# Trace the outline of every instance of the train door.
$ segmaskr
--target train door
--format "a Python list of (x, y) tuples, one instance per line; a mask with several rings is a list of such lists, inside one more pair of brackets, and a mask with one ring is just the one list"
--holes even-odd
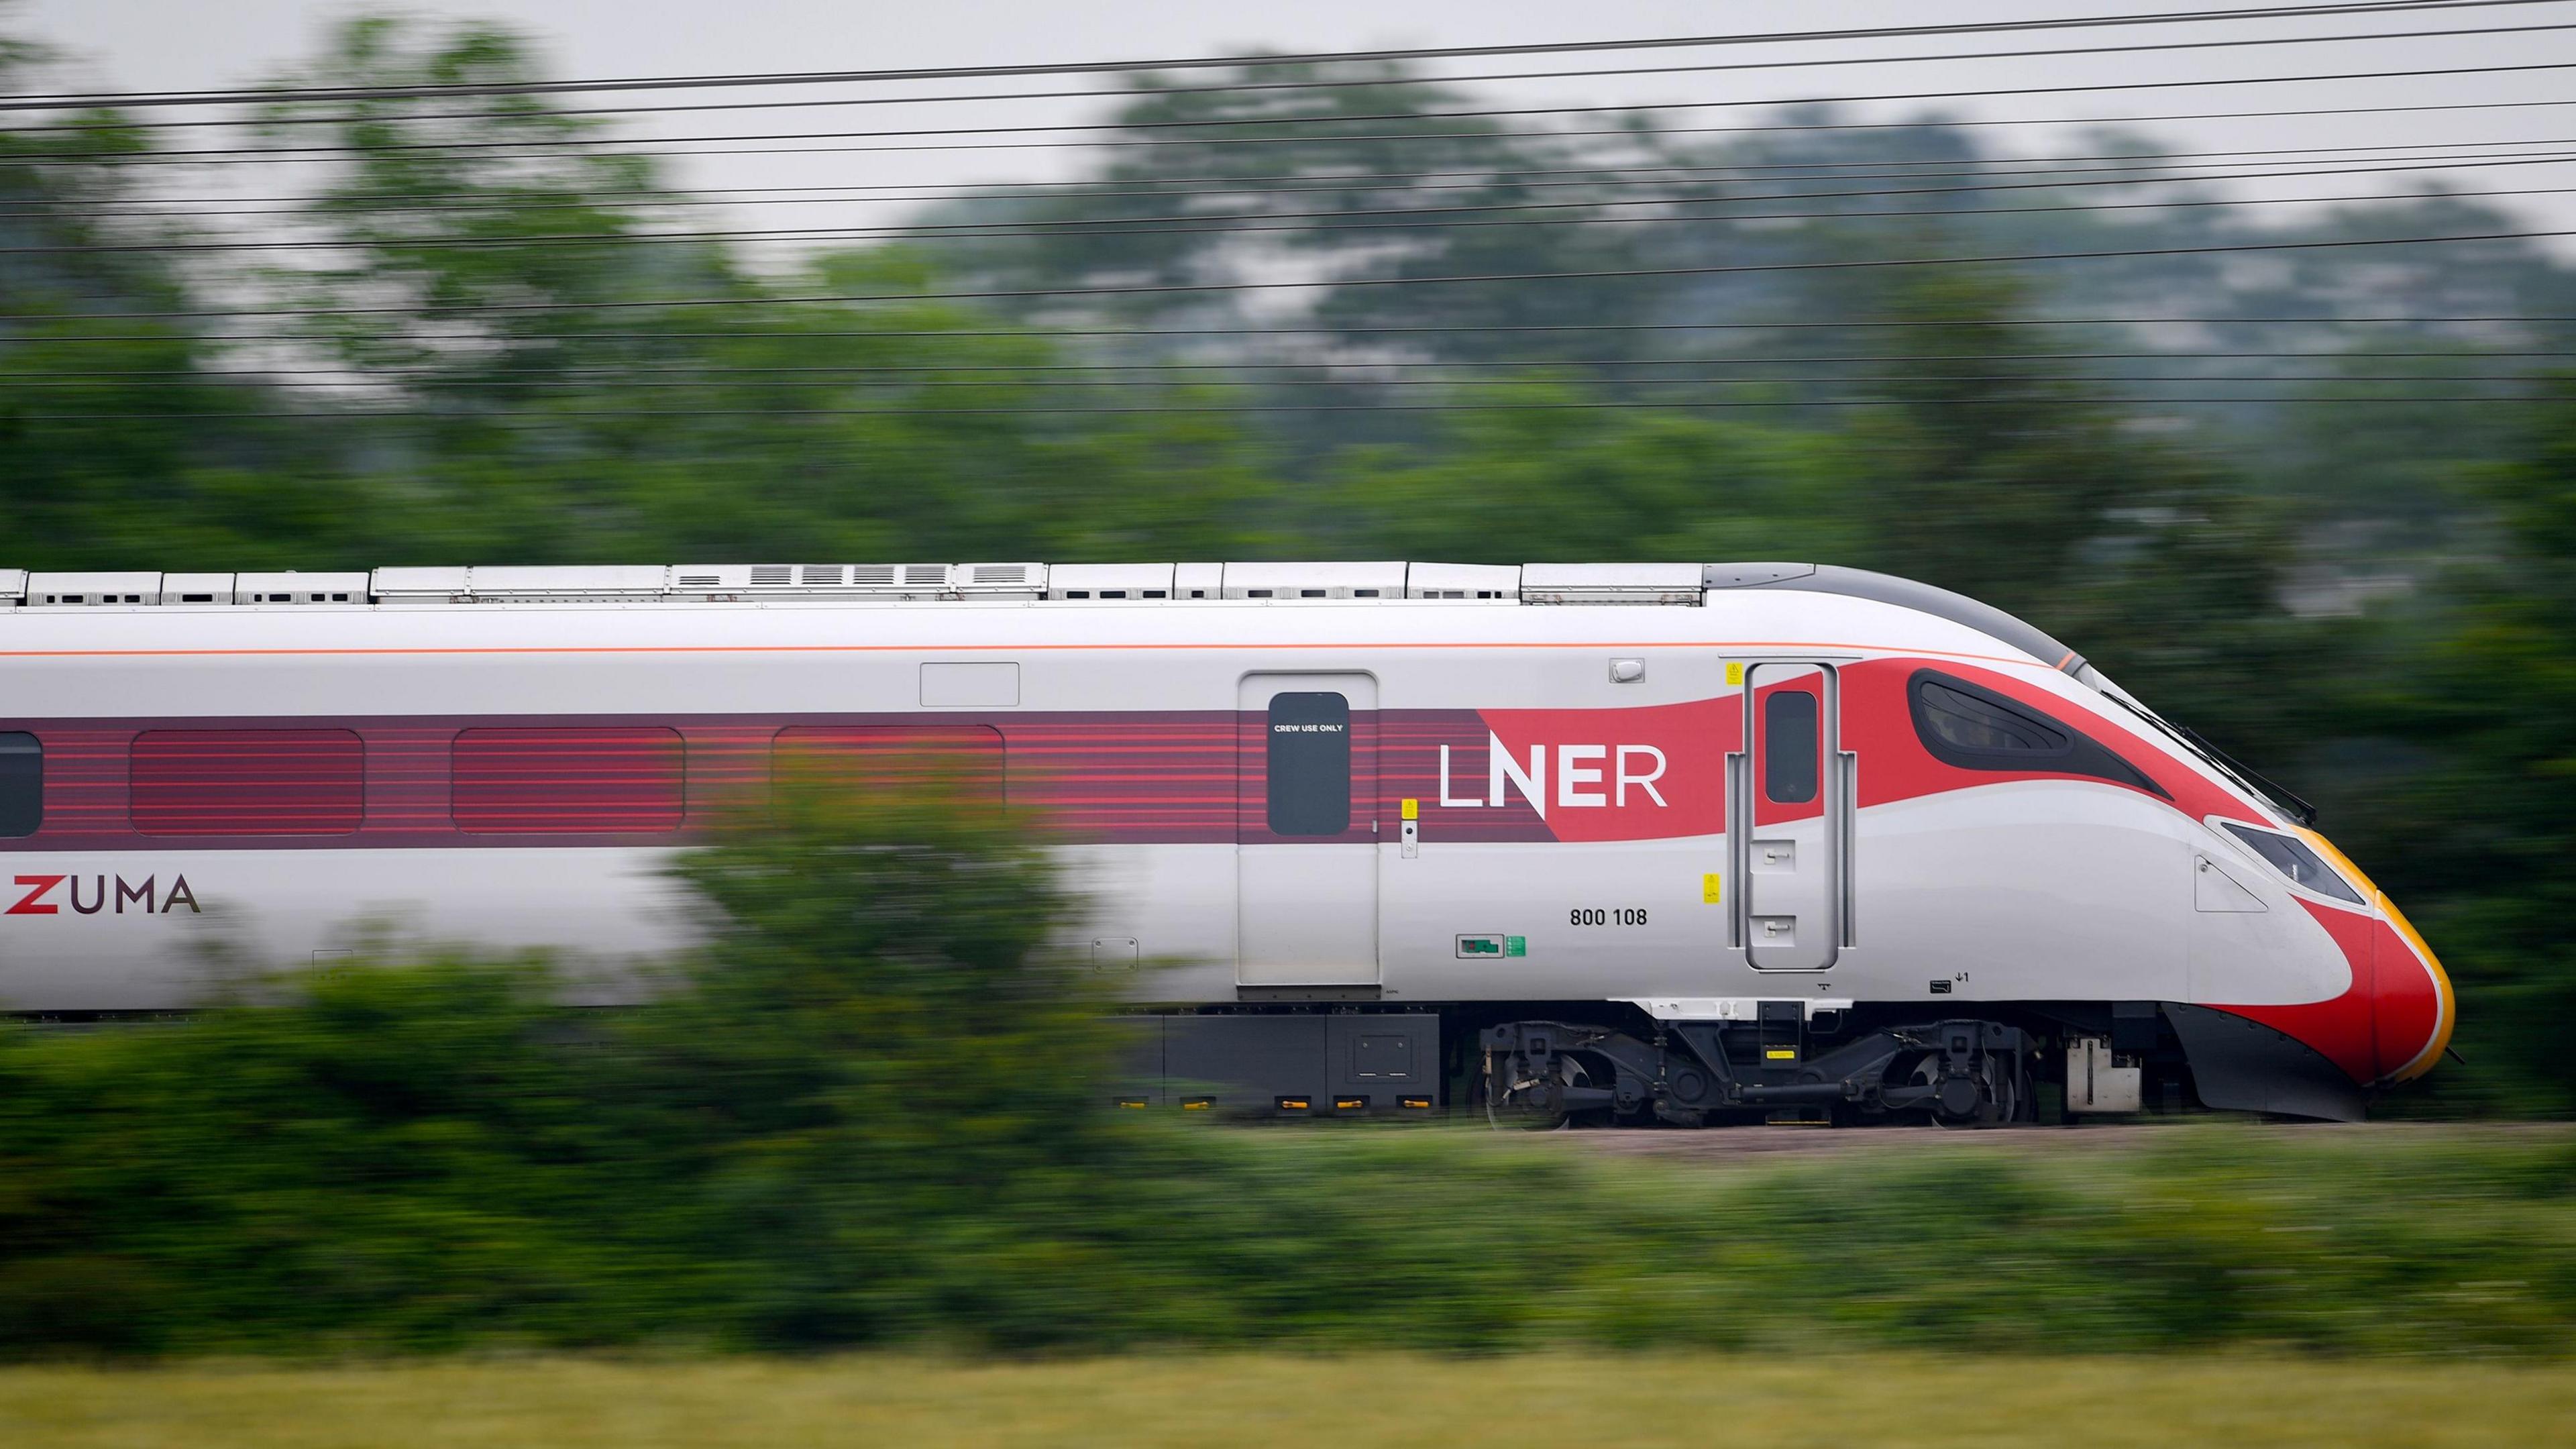
[(1764, 663), (1748, 670), (1745, 691), (1748, 751), (1730, 821), (1738, 882), (1736, 926), (1755, 970), (1824, 970), (1835, 963), (1850, 923), (1850, 761), (1839, 750), (1837, 675), (1829, 665)]
[(1379, 982), (1376, 680), (1360, 672), (1247, 675), (1240, 684), (1238, 720), (1238, 983), (1245, 985), (1367, 985)]

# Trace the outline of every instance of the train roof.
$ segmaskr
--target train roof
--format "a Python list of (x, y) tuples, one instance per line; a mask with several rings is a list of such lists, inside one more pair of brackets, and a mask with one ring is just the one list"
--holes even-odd
[(2068, 674), (2082, 674), (2086, 661), (2045, 632), (2000, 609), (1930, 584), (1860, 569), (1797, 562), (1464, 564), (1396, 561), (1220, 562), (1216, 563), (963, 563), (400, 567), (361, 572), (181, 573), (0, 571), (0, 607), (35, 610), (181, 605), (267, 608), (324, 605), (398, 607), (579, 604), (959, 601), (1138, 601), (1467, 600), (1531, 606), (1694, 607), (1721, 590), (1797, 591), (1843, 596), (1905, 608), (1979, 631)]

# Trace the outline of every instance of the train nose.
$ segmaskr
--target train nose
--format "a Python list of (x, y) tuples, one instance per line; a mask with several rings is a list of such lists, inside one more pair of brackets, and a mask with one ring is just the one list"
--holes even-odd
[(2440, 962), (2408, 919), (2384, 893), (2373, 890), (2384, 920), (2374, 936), (2374, 1028), (2379, 1061), (2389, 1081), (2410, 1081), (2425, 1074), (2437, 1065), (2449, 1044), (2455, 1022), (2455, 1005), (2451, 983)]
[(2369, 986), (2375, 1056), (2383, 1081), (2402, 1082), (2421, 1077), (2437, 1065), (2449, 1044), (2457, 1015), (2452, 985), (2437, 957), (2396, 904), (2331, 843), (2311, 829), (2298, 832), (2367, 896), (2379, 915), (2372, 932)]

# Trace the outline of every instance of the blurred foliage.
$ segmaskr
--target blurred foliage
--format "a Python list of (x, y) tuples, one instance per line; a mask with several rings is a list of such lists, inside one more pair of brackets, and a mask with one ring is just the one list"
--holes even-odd
[[(2556, 696), (2571, 644), (2564, 495), (2576, 393), (2539, 408), (2401, 401), (2367, 377), (2520, 370), (2570, 345), (2576, 274), (2526, 243), (2209, 255), (2190, 248), (2512, 229), (2514, 217), (2467, 195), (2253, 209), (2171, 176), (2070, 189), (1939, 116), (1867, 127), (1822, 104), (1711, 127), (1706, 113), (1594, 112), (1556, 129), (1404, 69), (1373, 64), (1311, 91), (1229, 89), (1247, 74), (1139, 78), (1087, 170), (1047, 189), (990, 187), (922, 212), (900, 241), (772, 246), (704, 234), (720, 216), (602, 122), (539, 96), (276, 103), (245, 119), (292, 167), (155, 167), (163, 135), (109, 111), (0, 128), (0, 534), (10, 566), (208, 569), (659, 560), (1297, 557), (1814, 559), (1888, 569), (1959, 589), (2029, 617), (2146, 699), (2329, 807), (2325, 824), (2417, 917), (2462, 984), (2461, 1052), (2415, 1109), (2534, 1113), (2576, 1110), (2576, 1068), (2554, 1037), (2576, 990), (2564, 795), (2576, 717)], [(506, 29), (358, 18), (284, 80), (387, 87), (542, 79), (540, 59)], [(231, 170), (295, 201), (256, 225), (137, 203)], [(1901, 267), (1905, 258), (2105, 249), (2155, 253), (2073, 264)], [(2159, 139), (2124, 129), (2068, 139), (2068, 154), (2155, 156)], [(1548, 281), (1354, 287), (1352, 278), (1561, 274)], [(42, 54), (0, 42), (0, 82), (34, 91)], [(2525, 323), (2384, 325), (2353, 319), (2449, 313)], [(2250, 400), (2222, 408), (2142, 401), (2225, 387)], [(2066, 322), (2176, 312), (2214, 320), (2179, 327)], [(244, 252), (166, 249), (249, 239), (299, 245)], [(2514, 382), (2401, 383), (2506, 397)], [(1291, 276), (1330, 286), (1225, 290)]]
[(2036, 1135), (1717, 1171), (1619, 1163), (1437, 1128), (1240, 1134), (1114, 1111), (1105, 1100), (1121, 1044), (1097, 975), (1060, 950), (1079, 909), (1028, 830), (935, 786), (866, 793), (797, 788), (676, 867), (705, 907), (706, 946), (652, 1004), (609, 1014), (565, 1004), (574, 984), (539, 960), (383, 959), (243, 985), (236, 1007), (152, 1028), (0, 1032), (0, 1355), (279, 1352), (302, 1355), (642, 1345), (783, 1349), (892, 1344), (1017, 1351), (1281, 1343), (1349, 1350), (1875, 1346), (2032, 1353), (2275, 1345), (2348, 1353), (2560, 1355), (2576, 1348), (2576, 1143), (2556, 1130), (2370, 1140), (2184, 1125), (2122, 1151), (2037, 1151)]

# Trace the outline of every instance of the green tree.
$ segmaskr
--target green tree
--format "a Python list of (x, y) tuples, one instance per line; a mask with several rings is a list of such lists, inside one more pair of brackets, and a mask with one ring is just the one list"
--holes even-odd
[(2576, 741), (2576, 378), (2555, 380), (2550, 405), (2536, 413), (2518, 455), (2470, 476), (2503, 538), (2493, 559), (2458, 566), (2443, 578), (2425, 617), (2357, 664), (2344, 731), (2350, 760), (2372, 772), (2361, 819), (2386, 887), (2413, 912), (2460, 988), (2459, 1066), (2432, 1079), (2441, 1101), (2515, 1113), (2562, 1113), (2576, 1107), (2576, 1065), (2564, 1050), (2562, 1027), (2576, 1012)]

